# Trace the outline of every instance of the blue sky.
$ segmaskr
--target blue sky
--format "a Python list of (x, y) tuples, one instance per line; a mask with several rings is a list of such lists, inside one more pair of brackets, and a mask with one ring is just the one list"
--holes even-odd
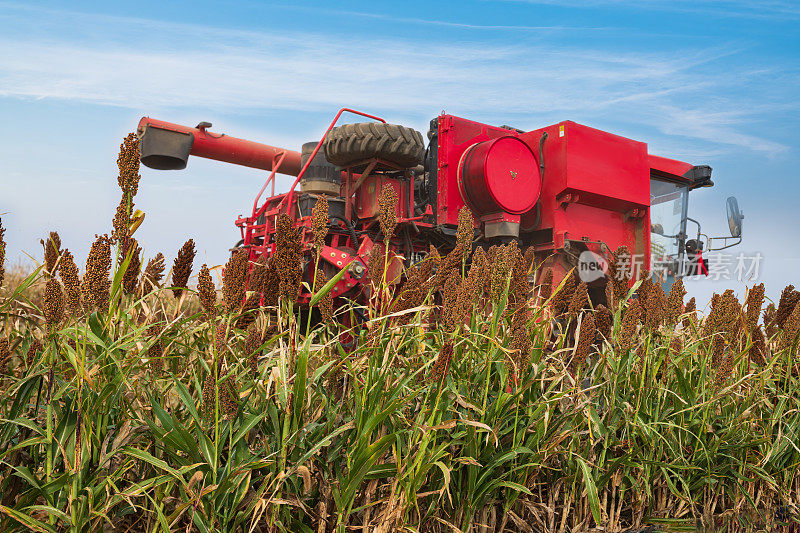
[[(145, 115), (192, 125), (207, 119), (218, 131), (293, 149), (318, 138), (339, 107), (355, 107), (426, 132), (428, 121), (443, 110), (479, 121), (530, 129), (569, 119), (649, 143), (652, 153), (713, 166), (716, 187), (693, 193), (689, 210), (709, 234), (726, 234), (724, 198), (736, 194), (745, 213), (745, 242), (730, 252), (764, 255), (759, 281), (767, 282), (767, 295), (775, 298), (785, 284), (799, 281), (798, 227), (800, 223), (800, 2), (732, 0), (465, 1), (455, 2), (296, 2), (289, 5), (261, 2), (0, 2), (0, 210), (7, 233), (9, 260), (41, 255), (38, 239), (54, 228), (82, 262), (95, 233), (108, 233), (118, 198), (115, 159), (120, 140)], [(195, 159), (183, 173), (144, 170), (136, 205), (148, 215), (138, 234), (149, 257), (162, 250), (170, 261), (186, 237), (198, 242), (198, 262), (223, 263), (229, 246), (239, 239), (232, 221), (247, 210), (265, 177), (257, 171)], [(713, 291), (744, 286), (739, 281), (703, 281), (687, 283), (690, 292), (705, 302)]]

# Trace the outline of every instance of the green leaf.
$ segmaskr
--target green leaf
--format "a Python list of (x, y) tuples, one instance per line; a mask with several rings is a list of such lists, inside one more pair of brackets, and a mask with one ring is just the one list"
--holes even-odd
[(584, 481), (591, 511), (596, 524), (601, 524), (601, 514), (597, 489), (588, 466), (581, 456), (576, 456), (577, 461), (583, 473)]
[(324, 296), (330, 292), (333, 288), (341, 279), (347, 271), (347, 267), (341, 269), (312, 297), (309, 303), (309, 306), (312, 307), (318, 303)]
[(48, 525), (33, 518), (17, 510), (0, 505), (0, 511), (27, 527), (31, 530), (41, 532), (56, 532), (53, 528)]

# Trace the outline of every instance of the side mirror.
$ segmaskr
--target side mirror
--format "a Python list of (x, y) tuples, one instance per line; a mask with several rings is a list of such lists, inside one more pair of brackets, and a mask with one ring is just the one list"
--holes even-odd
[(727, 198), (726, 207), (728, 223), (731, 236), (737, 238), (741, 237), (742, 229), (742, 221), (744, 217), (739, 208), (737, 199), (734, 196)]

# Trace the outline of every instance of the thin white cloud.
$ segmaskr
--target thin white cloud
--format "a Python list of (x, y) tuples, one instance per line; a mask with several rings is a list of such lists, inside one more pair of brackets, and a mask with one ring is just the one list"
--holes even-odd
[[(476, 43), (411, 42), (400, 39), (333, 38), (313, 33), (258, 32), (115, 17), (32, 10), (43, 27), (57, 19), (70, 33), (28, 37), (22, 32), (0, 38), (0, 97), (63, 99), (153, 111), (191, 107), (226, 112), (279, 109), (329, 111), (350, 104), (408, 117), (442, 108), (472, 116), (512, 116), (531, 121), (551, 117), (581, 120), (621, 116), (630, 122), (656, 126), (662, 133), (700, 139), (712, 145), (734, 145), (774, 155), (786, 149), (782, 144), (743, 133), (743, 126), (752, 114), (752, 106), (736, 100), (727, 102), (717, 94), (728, 85), (742, 80), (738, 73), (721, 73), (713, 78), (697, 74), (737, 49), (684, 50), (681, 54), (637, 53), (612, 53), (574, 47), (521, 42), (511, 45)], [(17, 16), (23, 23), (28, 22), (27, 8), (21, 8)]]
[(800, 18), (800, 7), (795, 1), (772, 0), (624, 0), (503, 0), (505, 1), (564, 7), (587, 7), (591, 8), (612, 7), (620, 7), (670, 12), (708, 14), (720, 17), (748, 17), (762, 19), (788, 18), (792, 20)]

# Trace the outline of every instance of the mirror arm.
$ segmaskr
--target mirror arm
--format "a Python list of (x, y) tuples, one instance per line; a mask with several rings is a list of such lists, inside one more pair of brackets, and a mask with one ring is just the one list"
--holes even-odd
[[(708, 238), (708, 251), (718, 251), (726, 249), (737, 245), (742, 242), (742, 237), (740, 236), (738, 237), (720, 237)], [(725, 245), (718, 248), (711, 248), (712, 241), (717, 241), (722, 239), (725, 243)], [(729, 244), (726, 243), (731, 239), (737, 239), (736, 242)]]

